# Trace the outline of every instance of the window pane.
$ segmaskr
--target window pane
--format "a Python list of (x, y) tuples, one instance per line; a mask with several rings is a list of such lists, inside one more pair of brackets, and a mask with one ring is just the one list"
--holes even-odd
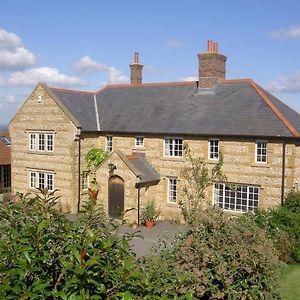
[(178, 138), (173, 139), (171, 138), (167, 138), (164, 140), (165, 156), (167, 156), (182, 157), (183, 153), (183, 140)]
[(144, 144), (144, 138), (142, 137), (136, 137), (136, 138), (135, 142), (136, 146), (142, 147)]
[(36, 150), (36, 135), (35, 133), (31, 133), (30, 136), (30, 150)]
[(47, 151), (53, 151), (53, 134), (47, 134)]
[(259, 141), (257, 141), (256, 144), (256, 161), (259, 162), (267, 162), (267, 144), (268, 146), (267, 142)]
[(219, 159), (219, 140), (210, 140), (209, 143), (209, 158), (212, 159)]
[(174, 203), (176, 203), (177, 199), (177, 178), (169, 178), (168, 181), (168, 188), (169, 192), (168, 201)]
[[(252, 186), (225, 184), (217, 184), (217, 182), (214, 186), (214, 204), (221, 208), (236, 211), (251, 211), (257, 209), (259, 206), (259, 188)], [(223, 191), (220, 190), (223, 185)]]
[(43, 134), (39, 134), (39, 149), (40, 151), (44, 151), (45, 149), (45, 134), (41, 133)]
[(52, 191), (53, 189), (53, 174), (49, 173), (47, 175), (47, 187), (49, 191)]
[(45, 187), (45, 174), (43, 173), (38, 173), (39, 175), (39, 186), (37, 186), (41, 189), (44, 189)]
[(30, 172), (30, 188), (35, 188), (36, 186), (36, 172)]

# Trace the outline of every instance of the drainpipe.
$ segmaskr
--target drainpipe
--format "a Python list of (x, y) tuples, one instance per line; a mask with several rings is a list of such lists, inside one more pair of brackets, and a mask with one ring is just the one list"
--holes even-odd
[(78, 196), (77, 209), (77, 213), (81, 212), (80, 211), (81, 197), (81, 133), (75, 136), (78, 138)]
[(285, 164), (286, 148), (286, 141), (284, 141), (282, 145), (282, 176), (281, 193), (281, 205), (285, 204), (284, 203), (284, 197), (285, 181)]
[(138, 226), (140, 226), (140, 187), (138, 187), (138, 208), (137, 206), (138, 212)]

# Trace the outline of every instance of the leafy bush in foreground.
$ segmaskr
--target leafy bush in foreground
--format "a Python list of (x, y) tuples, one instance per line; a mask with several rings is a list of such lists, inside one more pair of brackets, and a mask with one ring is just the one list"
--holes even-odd
[(257, 212), (246, 215), (245, 218), (251, 219), (261, 228), (266, 229), (268, 237), (272, 239), (279, 253), (280, 260), (286, 263), (291, 263), (295, 261), (300, 262), (300, 193), (298, 192), (290, 191), (287, 196), (284, 205), (267, 210), (258, 210)]
[(277, 259), (272, 242), (266, 236), (264, 230), (260, 229), (250, 220), (232, 219), (217, 209), (209, 209), (204, 211), (200, 211), (189, 227), (186, 233), (178, 237), (172, 245), (160, 248), (154, 253), (145, 259), (145, 268), (149, 278), (149, 284), (150, 293), (169, 288), (169, 295), (172, 295), (172, 289), (176, 288), (179, 295), (189, 292), (199, 299), (279, 299), (276, 283), (277, 275)]
[(41, 190), (41, 193), (34, 196), (30, 194), (19, 194), (17, 199), (3, 203), (0, 207), (0, 299), (113, 299), (139, 297), (144, 292), (143, 277), (134, 255), (130, 251), (128, 243), (131, 236), (125, 236), (121, 238), (111, 235), (113, 224), (109, 223), (101, 209), (95, 206), (96, 193), (91, 193), (92, 197), (77, 220), (73, 223), (69, 221), (53, 207), (57, 199), (53, 193), (48, 194), (47, 190)]

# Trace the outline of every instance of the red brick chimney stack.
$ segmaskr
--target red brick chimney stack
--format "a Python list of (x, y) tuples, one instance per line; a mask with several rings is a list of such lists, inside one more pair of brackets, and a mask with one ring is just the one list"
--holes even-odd
[(134, 54), (134, 64), (131, 64), (130, 67), (131, 71), (131, 75), (130, 80), (131, 80), (131, 84), (142, 84), (142, 73), (143, 65), (139, 64), (139, 54), (140, 53), (136, 52)]
[(209, 39), (207, 48), (207, 52), (202, 53), (198, 54), (199, 62), (199, 88), (211, 88), (215, 86), (219, 82), (225, 78), (226, 70), (226, 63), (227, 57), (223, 55), (218, 53), (218, 42), (213, 42)]

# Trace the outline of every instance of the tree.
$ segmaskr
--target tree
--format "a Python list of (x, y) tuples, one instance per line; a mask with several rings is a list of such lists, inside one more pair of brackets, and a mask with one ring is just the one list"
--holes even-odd
[(209, 167), (203, 158), (198, 157), (194, 158), (191, 153), (191, 151), (187, 145), (185, 145), (185, 153), (188, 159), (189, 166), (185, 167), (181, 174), (184, 179), (184, 183), (183, 194), (180, 200), (179, 204), (181, 208), (185, 221), (189, 222), (193, 219), (193, 215), (203, 209), (203, 204), (205, 204), (206, 192), (205, 194), (207, 188), (217, 182), (226, 181), (226, 176), (222, 173), (223, 157), (222, 153), (221, 153), (218, 161), (213, 168), (209, 168)]

